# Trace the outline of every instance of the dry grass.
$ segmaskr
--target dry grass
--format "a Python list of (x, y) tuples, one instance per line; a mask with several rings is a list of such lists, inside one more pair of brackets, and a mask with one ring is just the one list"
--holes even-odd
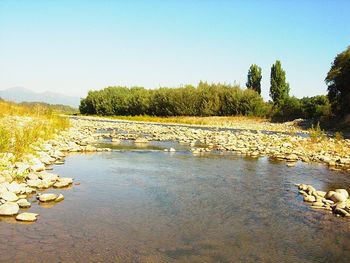
[(12, 103), (0, 101), (0, 152), (6, 152), (13, 153), (16, 160), (20, 159), (23, 154), (31, 151), (31, 146), (41, 139), (50, 139), (61, 130), (67, 129), (69, 126), (69, 122), (68, 118), (60, 116), (43, 106), (20, 106)]
[(145, 116), (114, 116), (113, 118), (122, 120), (139, 121), (147, 122), (168, 123), (182, 124), (197, 125), (220, 126), (229, 126), (233, 124), (242, 123), (261, 123), (269, 121), (263, 118), (258, 117), (236, 116), (221, 116), (203, 117), (181, 116), (167, 117)]

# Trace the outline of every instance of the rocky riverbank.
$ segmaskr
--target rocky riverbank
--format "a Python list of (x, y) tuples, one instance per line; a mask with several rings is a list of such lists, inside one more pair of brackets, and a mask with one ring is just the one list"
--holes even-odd
[[(324, 138), (314, 141), (307, 137), (288, 133), (289, 129), (284, 132), (265, 132), (260, 130), (254, 131), (249, 131), (241, 129), (233, 130), (227, 130), (212, 128), (191, 127), (180, 125), (172, 125), (137, 122), (123, 122), (104, 119), (82, 117), (72, 120), (73, 125), (83, 130), (88, 129), (92, 136), (95, 131), (101, 132), (97, 135), (99, 139), (109, 139), (115, 142), (122, 140), (135, 140), (136, 142), (142, 140), (171, 141), (175, 141), (192, 147), (191, 151), (195, 154), (212, 151), (228, 151), (253, 157), (266, 156), (279, 160), (283, 160), (287, 162), (289, 166), (293, 166), (299, 161), (309, 163), (314, 162), (326, 164), (330, 169), (339, 170), (350, 171), (350, 139), (337, 140), (332, 138)], [(196, 147), (196, 145), (203, 145), (203, 147)]]
[(110, 151), (110, 149), (105, 149), (97, 148), (91, 145), (95, 140), (93, 133), (89, 128), (82, 130), (78, 123), (74, 126), (67, 131), (64, 131), (54, 137), (54, 139), (47, 141), (38, 141), (31, 147), (32, 153), (24, 155), (20, 160), (15, 161), (15, 156), (11, 153), (0, 153), (0, 216), (15, 216), (17, 221), (23, 221), (32, 222), (37, 220), (38, 214), (26, 211), (32, 206), (30, 199), (36, 198), (41, 203), (56, 203), (64, 200), (64, 196), (60, 194), (42, 192), (50, 188), (65, 189), (73, 184), (73, 178), (61, 177), (59, 175), (46, 171), (51, 169), (50, 166), (54, 164), (63, 164), (65, 155), (70, 152), (83, 152)]
[[(63, 194), (45, 193), (40, 193), (44, 190), (51, 188), (63, 189), (73, 184), (73, 178), (64, 178), (48, 171), (53, 164), (63, 164), (65, 156), (70, 152), (83, 152), (110, 151), (110, 148), (97, 148), (94, 144), (102, 139), (117, 143), (121, 140), (132, 140), (136, 143), (146, 143), (150, 141), (176, 141), (181, 144), (187, 145), (194, 155), (215, 151), (226, 151), (249, 156), (255, 158), (266, 156), (276, 159), (286, 161), (287, 166), (294, 166), (298, 161), (307, 162), (317, 162), (326, 164), (332, 169), (350, 171), (350, 140), (337, 140), (330, 138), (325, 138), (317, 142), (312, 142), (309, 138), (283, 133), (267, 133), (262, 131), (228, 130), (209, 128), (190, 127), (181, 125), (170, 125), (149, 123), (127, 122), (120, 122), (116, 121), (75, 117), (71, 119), (71, 129), (62, 132), (49, 141), (39, 141), (32, 146), (32, 153), (24, 155), (20, 161), (15, 161), (12, 153), (0, 153), (0, 216), (15, 216), (18, 221), (35, 221), (38, 215), (27, 211), (31, 206), (30, 200), (36, 198), (40, 202), (61, 202), (64, 198)], [(303, 186), (302, 189), (308, 197), (314, 203), (319, 204), (317, 197), (323, 197), (314, 195), (315, 191), (305, 191)], [(330, 208), (331, 203), (320, 198), (326, 209)], [(172, 147), (169, 151), (176, 151)]]
[(350, 203), (349, 194), (346, 189), (336, 189), (333, 191), (323, 192), (325, 191), (317, 191), (312, 185), (299, 184), (295, 186), (297, 186), (299, 190), (299, 194), (303, 195), (303, 200), (311, 205), (311, 208), (318, 209), (328, 210), (339, 216), (350, 217)]

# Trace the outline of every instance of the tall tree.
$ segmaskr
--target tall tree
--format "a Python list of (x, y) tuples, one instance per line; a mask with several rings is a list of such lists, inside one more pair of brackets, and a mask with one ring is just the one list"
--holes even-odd
[(247, 80), (246, 87), (254, 90), (260, 94), (261, 94), (261, 82), (262, 76), (261, 72), (262, 72), (261, 68), (256, 65), (257, 64), (252, 64), (249, 69), (248, 74)]
[(270, 96), (276, 106), (280, 106), (285, 100), (285, 99), (289, 97), (289, 85), (286, 81), (285, 71), (283, 70), (281, 66), (281, 62), (278, 60), (276, 60), (275, 64), (273, 64), (271, 68), (270, 85), (271, 83), (270, 90)]
[(332, 107), (332, 112), (336, 115), (342, 117), (350, 113), (350, 45), (346, 50), (341, 53), (337, 55), (333, 62), (331, 69), (329, 71), (325, 80), (328, 86), (328, 97), (331, 103)]

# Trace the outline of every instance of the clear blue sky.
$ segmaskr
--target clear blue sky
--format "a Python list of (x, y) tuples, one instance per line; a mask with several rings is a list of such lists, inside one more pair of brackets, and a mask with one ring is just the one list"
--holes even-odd
[(336, 54), (344, 50), (350, 43), (350, 1), (306, 1), (222, 1), (218, 0), (150, 1), (63, 1), (33, 1), (0, 0), (0, 89), (19, 86), (38, 91), (51, 90), (77, 96), (85, 96), (89, 89), (100, 89), (110, 85), (136, 85), (152, 88), (162, 86), (179, 86), (183, 84), (197, 84), (199, 80), (214, 82), (239, 83), (244, 87), (248, 68), (254, 62), (263, 68), (262, 91), (264, 98), (268, 99), (270, 67), (277, 58), (281, 61), (291, 88), (291, 94), (300, 97), (326, 93), (325, 77)]

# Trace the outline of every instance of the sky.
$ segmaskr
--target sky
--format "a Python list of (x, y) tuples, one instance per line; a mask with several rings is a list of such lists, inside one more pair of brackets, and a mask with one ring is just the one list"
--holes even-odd
[(272, 65), (278, 58), (286, 72), (286, 78), (290, 85), (290, 94), (299, 97), (326, 94), (327, 88), (324, 80), (334, 58), (350, 44), (350, 1), (321, 0), (265, 1), (184, 0), (134, 1), (82, 1), (74, 0), (40, 1), (0, 0), (0, 89), (15, 87), (24, 87), (38, 92), (45, 91), (52, 91), (74, 96), (85, 97), (88, 91), (116, 85), (155, 88), (162, 86), (176, 87), (187, 84), (196, 84), (200, 81), (228, 83), (237, 83), (244, 87), (247, 79), (247, 72), (251, 64), (257, 64), (263, 69), (262, 94), (265, 99), (269, 99), (270, 71)]

